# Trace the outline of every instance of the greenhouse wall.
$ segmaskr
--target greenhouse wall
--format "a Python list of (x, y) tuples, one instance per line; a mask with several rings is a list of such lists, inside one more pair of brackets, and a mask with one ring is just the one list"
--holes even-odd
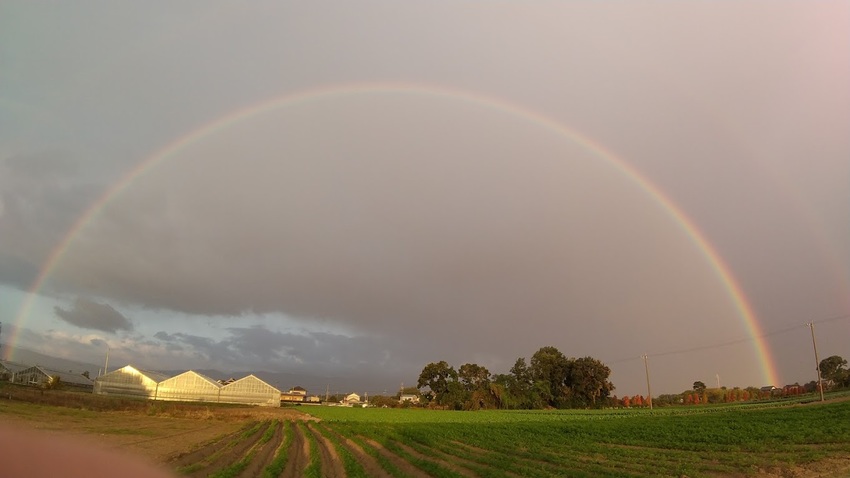
[(224, 403), (234, 403), (276, 407), (280, 407), (280, 391), (253, 375), (250, 375), (222, 387), (220, 394), (220, 401)]
[(181, 374), (163, 381), (159, 383), (156, 400), (182, 401), (219, 402), (219, 396), (222, 386), (212, 379), (193, 371), (188, 371)]
[(167, 376), (153, 372), (141, 371), (129, 365), (96, 378), (93, 393), (98, 394), (151, 399), (156, 398), (158, 385), (160, 381), (165, 380)]

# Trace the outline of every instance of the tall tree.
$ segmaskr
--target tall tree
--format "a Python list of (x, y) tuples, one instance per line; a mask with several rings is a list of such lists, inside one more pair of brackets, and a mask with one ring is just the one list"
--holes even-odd
[(848, 362), (840, 356), (834, 355), (822, 360), (819, 365), (822, 378), (826, 380), (831, 380), (837, 384), (842, 384), (847, 380), (848, 372), (845, 368), (847, 366)]
[(489, 385), (490, 377), (490, 373), (487, 368), (476, 364), (467, 363), (460, 366), (458, 370), (458, 376), (467, 391), (471, 392), (480, 389), (484, 389)]
[(595, 406), (604, 403), (602, 399), (607, 398), (614, 387), (608, 379), (611, 372), (610, 368), (600, 361), (590, 357), (567, 360), (567, 370), (564, 384), (569, 388), (571, 405), (576, 406)]
[(705, 390), (707, 388), (705, 384), (701, 381), (695, 381), (693, 384), (693, 390), (698, 394), (702, 394)]
[(556, 348), (552, 346), (547, 346), (541, 348), (532, 355), (530, 362), (530, 369), (532, 380), (534, 381), (536, 389), (546, 388), (547, 392), (543, 398), (547, 401), (549, 405), (556, 406), (563, 401), (565, 393), (565, 382), (568, 365), (567, 358)]
[(428, 387), (436, 397), (439, 403), (442, 395), (446, 395), (449, 391), (449, 383), (457, 383), (457, 372), (446, 361), (441, 361), (436, 363), (430, 363), (423, 368), (418, 380), (418, 388)]
[(510, 370), (510, 376), (512, 379), (509, 384), (509, 390), (512, 396), (515, 400), (514, 404), (517, 408), (528, 409), (539, 408), (538, 403), (541, 399), (533, 393), (533, 380), (530, 368), (527, 364), (525, 358), (522, 357), (517, 359), (514, 365)]

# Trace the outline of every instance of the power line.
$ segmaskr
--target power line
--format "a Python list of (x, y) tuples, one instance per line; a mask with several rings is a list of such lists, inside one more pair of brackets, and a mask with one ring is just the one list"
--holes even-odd
[(804, 327), (808, 327), (811, 324), (818, 324), (850, 319), (850, 314), (846, 314), (812, 321), (802, 324), (780, 329), (754, 336), (719, 343), (696, 346), (688, 348), (669, 351), (665, 352), (649, 353), (638, 356), (630, 357), (624, 357), (606, 363), (613, 364), (639, 360), (643, 360), (644, 356), (649, 357), (661, 357), (688, 353), (725, 347), (745, 343), (794, 331), (798, 331)]

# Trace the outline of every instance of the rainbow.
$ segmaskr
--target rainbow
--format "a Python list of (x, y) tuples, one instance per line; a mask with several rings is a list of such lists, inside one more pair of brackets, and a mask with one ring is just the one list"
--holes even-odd
[[(525, 120), (579, 144), (589, 152), (613, 165), (618, 171), (632, 181), (661, 206), (699, 249), (724, 286), (748, 332), (755, 342), (755, 350), (760, 362), (765, 383), (780, 384), (779, 375), (759, 323), (740, 286), (728, 266), (692, 220), (657, 187), (634, 168), (602, 145), (549, 117), (511, 102), (477, 93), (449, 87), (408, 83), (363, 83), (355, 84), (332, 85), (302, 90), (278, 96), (233, 112), (207, 123), (172, 141), (139, 163), (106, 191), (79, 217), (56, 247), (52, 250), (29, 290), (15, 319), (18, 331), (29, 315), (37, 295), (80, 231), (98, 215), (110, 201), (128, 188), (134, 181), (159, 164), (180, 154), (183, 150), (207, 137), (253, 117), (276, 110), (321, 99), (330, 99), (358, 94), (395, 93), (452, 99), (507, 114)], [(13, 334), (9, 344), (15, 344), (16, 338)]]

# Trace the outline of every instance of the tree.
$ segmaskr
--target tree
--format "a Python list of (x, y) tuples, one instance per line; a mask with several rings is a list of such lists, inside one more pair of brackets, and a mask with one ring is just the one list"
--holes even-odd
[(384, 407), (391, 408), (399, 406), (399, 401), (395, 398), (382, 395), (370, 396), (370, 403), (374, 406), (379, 408)]
[(539, 408), (535, 403), (540, 401), (539, 397), (535, 397), (532, 392), (534, 383), (531, 371), (526, 362), (525, 358), (518, 358), (513, 366), (510, 370), (510, 375), (512, 379), (509, 383), (509, 391), (516, 401), (517, 408), (528, 409)]
[(476, 390), (485, 388), (489, 384), (490, 374), (487, 368), (474, 364), (462, 364), (458, 371), (458, 376), (467, 391), (471, 392)]
[(570, 401), (573, 406), (596, 406), (614, 390), (614, 386), (608, 379), (611, 372), (610, 368), (600, 361), (591, 357), (568, 360), (564, 384), (569, 388)]
[(556, 406), (562, 402), (566, 391), (564, 387), (568, 365), (568, 360), (558, 349), (552, 346), (541, 347), (531, 358), (530, 363), (531, 377), (535, 384), (535, 389), (539, 390), (544, 387), (548, 392), (543, 397), (549, 405)]
[(526, 363), (525, 359), (521, 357), (517, 359), (514, 365), (510, 370), (510, 372), (514, 377), (518, 385), (523, 385), (530, 386), (533, 381), (531, 371)]
[(698, 394), (702, 394), (705, 390), (707, 388), (705, 384), (701, 381), (695, 381), (693, 384), (693, 390)]
[(847, 360), (837, 355), (834, 355), (822, 360), (819, 365), (821, 375), (823, 379), (832, 381), (836, 384), (844, 384), (848, 377), (848, 372), (845, 368), (848, 364)]
[(437, 363), (429, 363), (422, 371), (418, 380), (418, 388), (420, 389), (426, 386), (432, 391), (438, 403), (442, 405), (447, 404), (449, 400), (453, 400), (456, 397), (448, 397), (449, 392), (456, 394), (457, 391), (452, 384), (457, 384), (458, 373), (445, 361), (441, 361)]

